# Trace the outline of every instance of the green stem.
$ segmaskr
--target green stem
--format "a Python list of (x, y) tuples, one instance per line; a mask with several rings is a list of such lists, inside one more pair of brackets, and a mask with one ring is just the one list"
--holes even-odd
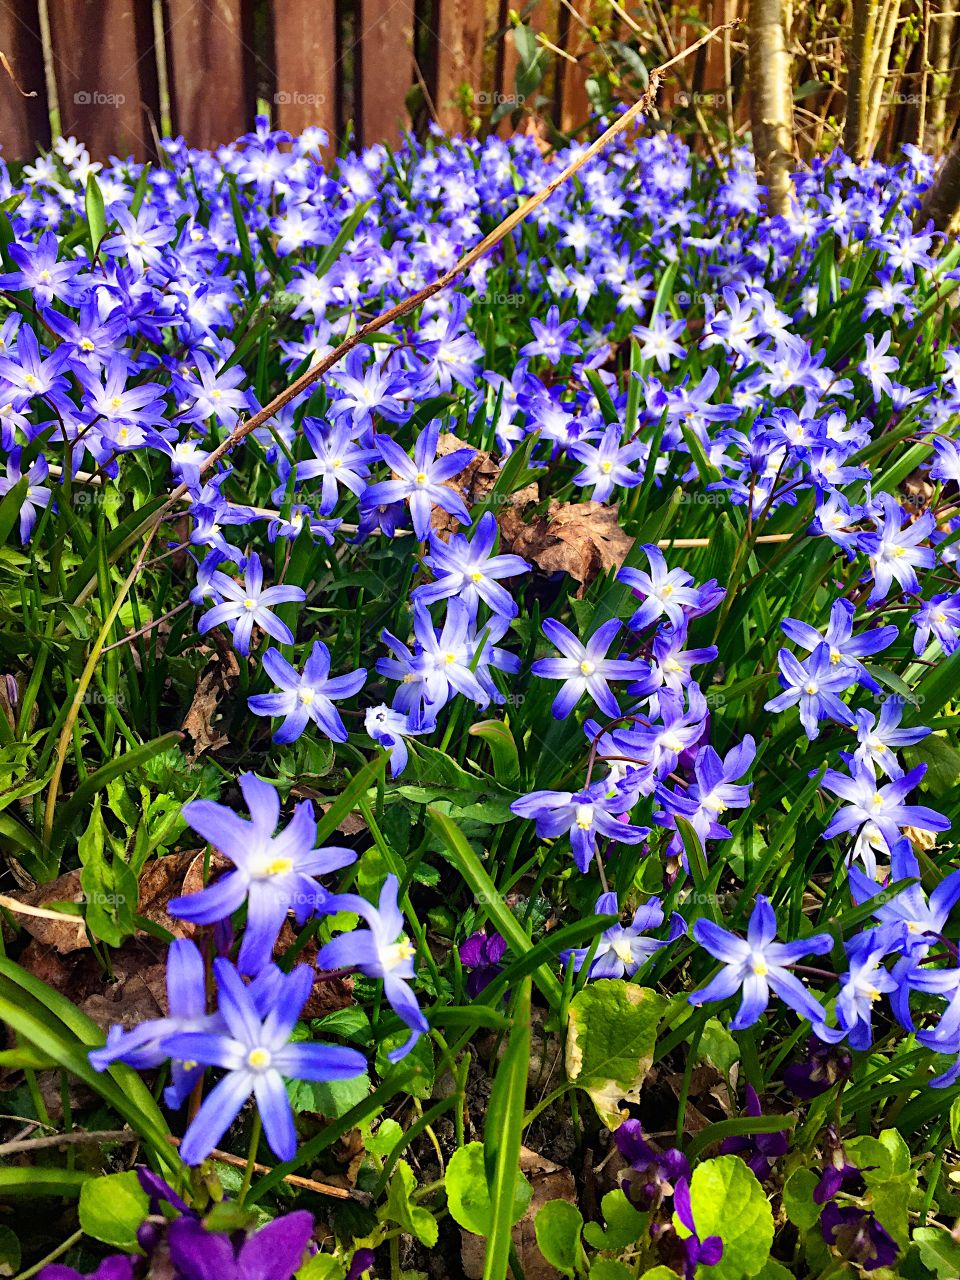
[(262, 1127), (262, 1123), (259, 1111), (254, 1111), (253, 1126), (248, 1151), (248, 1157), (238, 1197), (238, 1204), (242, 1206), (251, 1186)]
[(78, 1230), (42, 1259), (31, 1267), (19, 1273), (15, 1280), (27, 1280), (66, 1252), (83, 1238), (83, 1230)]

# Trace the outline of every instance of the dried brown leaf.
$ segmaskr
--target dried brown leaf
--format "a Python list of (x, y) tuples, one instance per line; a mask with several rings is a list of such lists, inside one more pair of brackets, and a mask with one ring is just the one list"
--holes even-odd
[(580, 584), (576, 597), (581, 598), (589, 585), (599, 574), (621, 566), (634, 541), (618, 524), (618, 506), (591, 502), (571, 504), (552, 501), (546, 513), (537, 515), (527, 524), (516, 506), (506, 508), (498, 515), (503, 542), (502, 550), (519, 555), (532, 562), (544, 573), (566, 572)]
[(239, 673), (238, 661), (232, 651), (213, 653), (200, 675), (191, 705), (182, 724), (183, 731), (190, 735), (193, 745), (192, 749), (186, 753), (188, 761), (193, 762), (205, 751), (216, 749), (226, 744), (229, 740), (214, 727), (220, 702), (233, 686)]
[[(536, 1242), (534, 1220), (541, 1207), (550, 1200), (563, 1200), (576, 1205), (577, 1191), (576, 1182), (569, 1168), (558, 1165), (526, 1147), (521, 1147), (519, 1166), (532, 1185), (532, 1196), (524, 1216), (513, 1229), (513, 1239), (526, 1280), (559, 1280), (560, 1273), (543, 1259)], [(480, 1280), (483, 1274), (486, 1245), (482, 1238), (461, 1229), (463, 1270), (470, 1280)]]

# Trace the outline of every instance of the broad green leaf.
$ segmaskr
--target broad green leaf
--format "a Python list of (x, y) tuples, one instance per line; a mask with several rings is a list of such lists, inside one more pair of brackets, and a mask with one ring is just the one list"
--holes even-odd
[(374, 1154), (381, 1156), (388, 1156), (393, 1150), (403, 1135), (403, 1130), (399, 1123), (395, 1120), (388, 1118), (381, 1121), (376, 1131), (366, 1133), (364, 1139), (365, 1148)]
[(639, 1102), (641, 1087), (652, 1063), (659, 1023), (668, 1002), (656, 992), (618, 978), (589, 985), (575, 995), (569, 1007), (565, 1062), (568, 1078), (589, 1094), (603, 1123), (615, 1130), (622, 1121), (621, 1102)]
[(803, 1231), (810, 1231), (819, 1220), (822, 1207), (814, 1201), (813, 1194), (819, 1180), (813, 1171), (804, 1166), (793, 1171), (785, 1182), (783, 1193), (783, 1205), (789, 1219)]
[(84, 1232), (96, 1240), (129, 1252), (138, 1251), (137, 1231), (149, 1213), (149, 1198), (141, 1187), (136, 1172), (123, 1172), (96, 1177), (85, 1182), (80, 1192), (79, 1209), (79, 1223)]
[(295, 1274), (297, 1280), (344, 1280), (346, 1273), (346, 1269), (343, 1263), (333, 1255), (328, 1253), (315, 1253)]
[(380, 1221), (392, 1221), (400, 1225), (404, 1232), (413, 1236), (429, 1249), (435, 1247), (438, 1239), (438, 1223), (429, 1211), (414, 1204), (410, 1198), (416, 1187), (416, 1179), (408, 1163), (402, 1159), (397, 1162), (389, 1185), (386, 1205), (378, 1210), (377, 1216)]
[[(474, 1234), (487, 1237), (491, 1229), (493, 1214), (484, 1166), (483, 1147), (480, 1142), (471, 1142), (456, 1151), (449, 1160), (444, 1178), (449, 1212), (458, 1225)], [(527, 1209), (532, 1193), (532, 1188), (518, 1168), (515, 1172), (512, 1206), (509, 1216), (512, 1225), (519, 1221)]]
[(582, 1215), (574, 1205), (562, 1200), (555, 1200), (544, 1204), (538, 1213), (534, 1222), (537, 1245), (546, 1262), (570, 1276), (582, 1264), (583, 1254), (581, 1235), (584, 1223)]
[(370, 1092), (370, 1078), (364, 1071), (358, 1076), (340, 1081), (312, 1081), (298, 1080), (288, 1082), (287, 1088), (293, 1110), (298, 1114), (306, 1112), (329, 1118), (338, 1118), (345, 1114)]
[(771, 1257), (767, 1259), (761, 1270), (757, 1273), (756, 1280), (793, 1280), (795, 1274), (786, 1268), (782, 1263)]
[(583, 1230), (584, 1239), (595, 1249), (609, 1251), (621, 1251), (636, 1243), (647, 1231), (648, 1215), (639, 1211), (631, 1204), (622, 1190), (617, 1189), (604, 1194), (601, 1205), (605, 1228), (594, 1222), (587, 1222)]
[[(716, 1234), (723, 1240), (723, 1256), (711, 1270), (711, 1280), (738, 1280), (756, 1275), (768, 1259), (773, 1239), (774, 1227), (771, 1207), (758, 1180), (742, 1159), (733, 1154), (702, 1162), (693, 1172), (690, 1189), (693, 1220), (700, 1240)], [(691, 1234), (675, 1216), (674, 1224), (682, 1237)]]
[(955, 1280), (960, 1274), (960, 1246), (947, 1229), (939, 1227), (923, 1227), (914, 1229), (912, 1236), (913, 1243), (917, 1246), (922, 1263), (937, 1275), (938, 1280)]
[(12, 1276), (20, 1271), (21, 1265), (21, 1249), (18, 1237), (9, 1227), (0, 1226), (0, 1277)]
[(432, 1091), (435, 1073), (433, 1044), (428, 1036), (421, 1036), (406, 1055), (396, 1063), (389, 1062), (388, 1053), (404, 1044), (409, 1037), (409, 1031), (405, 1029), (388, 1036), (378, 1044), (375, 1059), (376, 1070), (382, 1081), (402, 1090), (412, 1097), (423, 1099), (430, 1097)]
[(918, 1171), (912, 1168), (909, 1147), (896, 1129), (886, 1129), (875, 1138), (867, 1135), (851, 1139), (847, 1146), (850, 1159), (862, 1169), (870, 1204), (880, 1222), (901, 1246), (905, 1247), (909, 1239), (908, 1209), (911, 1196), (918, 1184)]
[(698, 1061), (708, 1061), (724, 1075), (729, 1076), (731, 1069), (740, 1060), (740, 1049), (734, 1037), (724, 1025), (716, 1018), (712, 1016), (704, 1025), (700, 1039), (697, 1054)]

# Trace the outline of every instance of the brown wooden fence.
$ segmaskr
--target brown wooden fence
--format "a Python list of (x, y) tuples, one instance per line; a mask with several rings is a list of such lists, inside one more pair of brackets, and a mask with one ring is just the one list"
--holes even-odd
[[(325, 127), (335, 145), (350, 134), (357, 142), (396, 141), (415, 115), (436, 120), (446, 130), (461, 130), (475, 116), (485, 117), (515, 91), (516, 48), (506, 34), (510, 24), (507, 0), (0, 0), (0, 47), (10, 68), (0, 67), (0, 143), (6, 160), (28, 159), (51, 141), (51, 127), (86, 142), (95, 158), (132, 155), (140, 161), (154, 155), (157, 138), (166, 128), (200, 148), (228, 142), (252, 126), (258, 103), (267, 103), (274, 125), (297, 133), (309, 124)], [(583, 33), (597, 7), (596, 0), (512, 0), (527, 22), (567, 56), (556, 55), (542, 91), (548, 95), (542, 111), (567, 130), (589, 118)]]

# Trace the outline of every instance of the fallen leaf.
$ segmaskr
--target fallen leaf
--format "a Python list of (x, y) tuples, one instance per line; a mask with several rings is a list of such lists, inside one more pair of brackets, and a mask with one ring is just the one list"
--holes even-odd
[(221, 699), (231, 689), (239, 673), (239, 666), (232, 650), (213, 653), (200, 675), (191, 705), (181, 727), (190, 737), (193, 743), (192, 750), (186, 753), (187, 760), (192, 763), (205, 751), (216, 749), (226, 744), (229, 739), (213, 727)]
[[(525, 1280), (558, 1280), (561, 1274), (544, 1259), (536, 1243), (534, 1221), (537, 1213), (545, 1203), (555, 1200), (563, 1200), (575, 1205), (577, 1192), (576, 1183), (570, 1169), (556, 1164), (526, 1147), (521, 1147), (519, 1166), (532, 1185), (532, 1195), (526, 1212), (513, 1229), (513, 1238)], [(483, 1274), (486, 1242), (480, 1237), (461, 1229), (463, 1269), (469, 1280), (480, 1280)]]
[[(167, 930), (176, 937), (193, 937), (197, 927), (167, 914), (167, 907), (170, 900), (202, 889), (203, 851), (189, 850), (147, 861), (141, 873), (139, 883), (138, 914)], [(211, 873), (232, 865), (222, 856), (212, 851), (210, 863)]]
[(582, 598), (589, 584), (601, 573), (620, 567), (635, 541), (619, 527), (617, 506), (591, 502), (571, 504), (552, 501), (546, 513), (537, 515), (528, 523), (523, 522), (521, 511), (517, 506), (507, 507), (498, 514), (503, 544), (500, 550), (519, 555), (533, 563), (545, 574), (565, 572), (580, 584), (576, 598)]
[[(501, 465), (491, 452), (475, 450), (472, 458), (462, 472), (443, 483), (462, 497), (467, 507), (472, 508), (485, 502), (489, 497), (500, 475)], [(535, 482), (507, 496), (500, 510), (520, 510), (539, 499), (539, 491)], [(431, 518), (431, 527), (436, 534), (445, 540), (459, 528), (459, 521), (440, 507), (435, 505)], [(439, 436), (437, 455), (443, 456), (464, 447), (463, 442), (450, 432)]]
[[(41, 916), (17, 914), (17, 923), (33, 938), (43, 945), (51, 947), (59, 953), (64, 954), (89, 947), (84, 921), (82, 917), (63, 914), (58, 920), (47, 915)], [(66, 873), (49, 883), (28, 891), (8, 895), (13, 899), (24, 904), (48, 910), (57, 903), (82, 903), (85, 898), (80, 884), (80, 872), (76, 870)]]

